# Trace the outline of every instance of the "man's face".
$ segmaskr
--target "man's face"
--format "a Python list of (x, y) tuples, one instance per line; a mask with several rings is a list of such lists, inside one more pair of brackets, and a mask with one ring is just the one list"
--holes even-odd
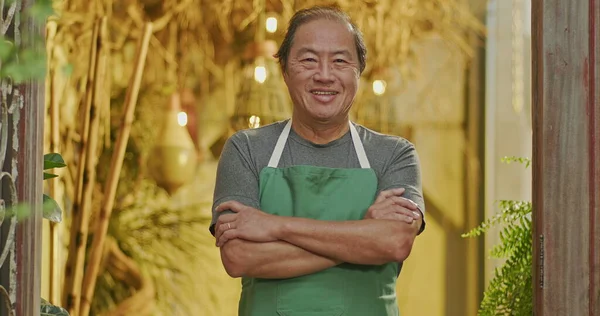
[(349, 25), (338, 21), (325, 19), (318, 19), (302, 25), (297, 29), (289, 55), (284, 78), (294, 105), (294, 115), (306, 120), (323, 123), (347, 120), (347, 116), (357, 91), (360, 77), (359, 64), (354, 38)]

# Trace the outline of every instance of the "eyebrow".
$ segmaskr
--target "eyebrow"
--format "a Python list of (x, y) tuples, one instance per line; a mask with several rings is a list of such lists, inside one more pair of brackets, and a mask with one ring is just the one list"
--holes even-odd
[[(300, 55), (304, 53), (311, 53), (317, 55), (318, 55), (318, 53), (315, 49), (308, 47), (303, 47), (298, 50), (297, 55)], [(344, 49), (340, 49), (332, 52), (333, 55), (343, 55), (349, 58), (353, 55), (348, 50)]]

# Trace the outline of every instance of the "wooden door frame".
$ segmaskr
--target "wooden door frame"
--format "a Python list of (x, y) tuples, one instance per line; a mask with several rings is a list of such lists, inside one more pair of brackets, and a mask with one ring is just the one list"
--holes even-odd
[[(7, 137), (7, 150), (4, 162), (4, 166), (0, 166), (0, 170), (10, 173), (10, 177), (5, 178), (16, 187), (16, 201), (10, 200), (10, 207), (17, 203), (23, 203), (30, 209), (30, 213), (26, 219), (17, 220), (14, 235), (10, 234), (7, 239), (15, 242), (3, 243), (2, 246), (11, 247), (11, 259), (7, 261), (5, 280), (13, 300), (12, 304), (16, 315), (28, 315), (35, 316), (40, 314), (41, 266), (42, 241), (41, 237), (43, 213), (42, 209), (43, 189), (43, 129), (45, 106), (43, 81), (14, 84), (7, 78), (3, 83), (2, 90), (6, 97), (4, 108), (7, 112)], [(20, 50), (34, 36), (43, 35), (44, 26), (25, 17), (22, 13), (34, 4), (36, 0), (16, 0), (13, 4), (16, 12), (11, 16), (2, 16), (8, 20), (2, 22), (8, 25), (6, 36), (14, 41)], [(8, 182), (0, 184), (2, 197), (6, 199), (7, 190), (3, 186)], [(12, 221), (12, 218), (5, 218), (5, 222)]]
[(534, 0), (532, 4), (532, 77), (533, 103), (532, 107), (533, 127), (533, 237), (534, 315), (600, 315), (600, 234), (598, 222), (600, 218), (600, 114), (598, 68), (600, 59), (598, 55), (600, 4), (597, 0)]

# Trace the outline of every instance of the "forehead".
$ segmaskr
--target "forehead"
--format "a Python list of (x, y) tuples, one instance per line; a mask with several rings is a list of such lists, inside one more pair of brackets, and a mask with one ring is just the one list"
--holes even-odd
[(317, 52), (335, 52), (343, 50), (348, 50), (352, 55), (356, 55), (354, 36), (350, 24), (337, 20), (321, 18), (316, 20), (311, 21), (299, 26), (296, 32), (291, 49), (292, 53), (300, 50), (307, 49), (313, 50)]

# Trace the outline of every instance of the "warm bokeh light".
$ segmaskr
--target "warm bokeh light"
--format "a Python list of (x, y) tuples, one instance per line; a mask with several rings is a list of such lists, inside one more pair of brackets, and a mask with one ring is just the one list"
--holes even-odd
[(270, 17), (266, 19), (266, 28), (267, 32), (271, 33), (275, 33), (277, 31), (278, 23), (277, 19), (274, 17)]
[(386, 87), (386, 82), (383, 80), (374, 80), (373, 83), (373, 92), (377, 95), (382, 95), (385, 93)]
[(261, 84), (265, 82), (267, 77), (267, 72), (265, 67), (263, 66), (257, 66), (254, 71), (254, 79)]
[(249, 119), (249, 127), (252, 128), (256, 128), (260, 127), (260, 117), (252, 115)]
[(179, 125), (182, 126), (186, 126), (188, 122), (188, 117), (186, 112), (179, 112), (177, 115), (177, 120)]

